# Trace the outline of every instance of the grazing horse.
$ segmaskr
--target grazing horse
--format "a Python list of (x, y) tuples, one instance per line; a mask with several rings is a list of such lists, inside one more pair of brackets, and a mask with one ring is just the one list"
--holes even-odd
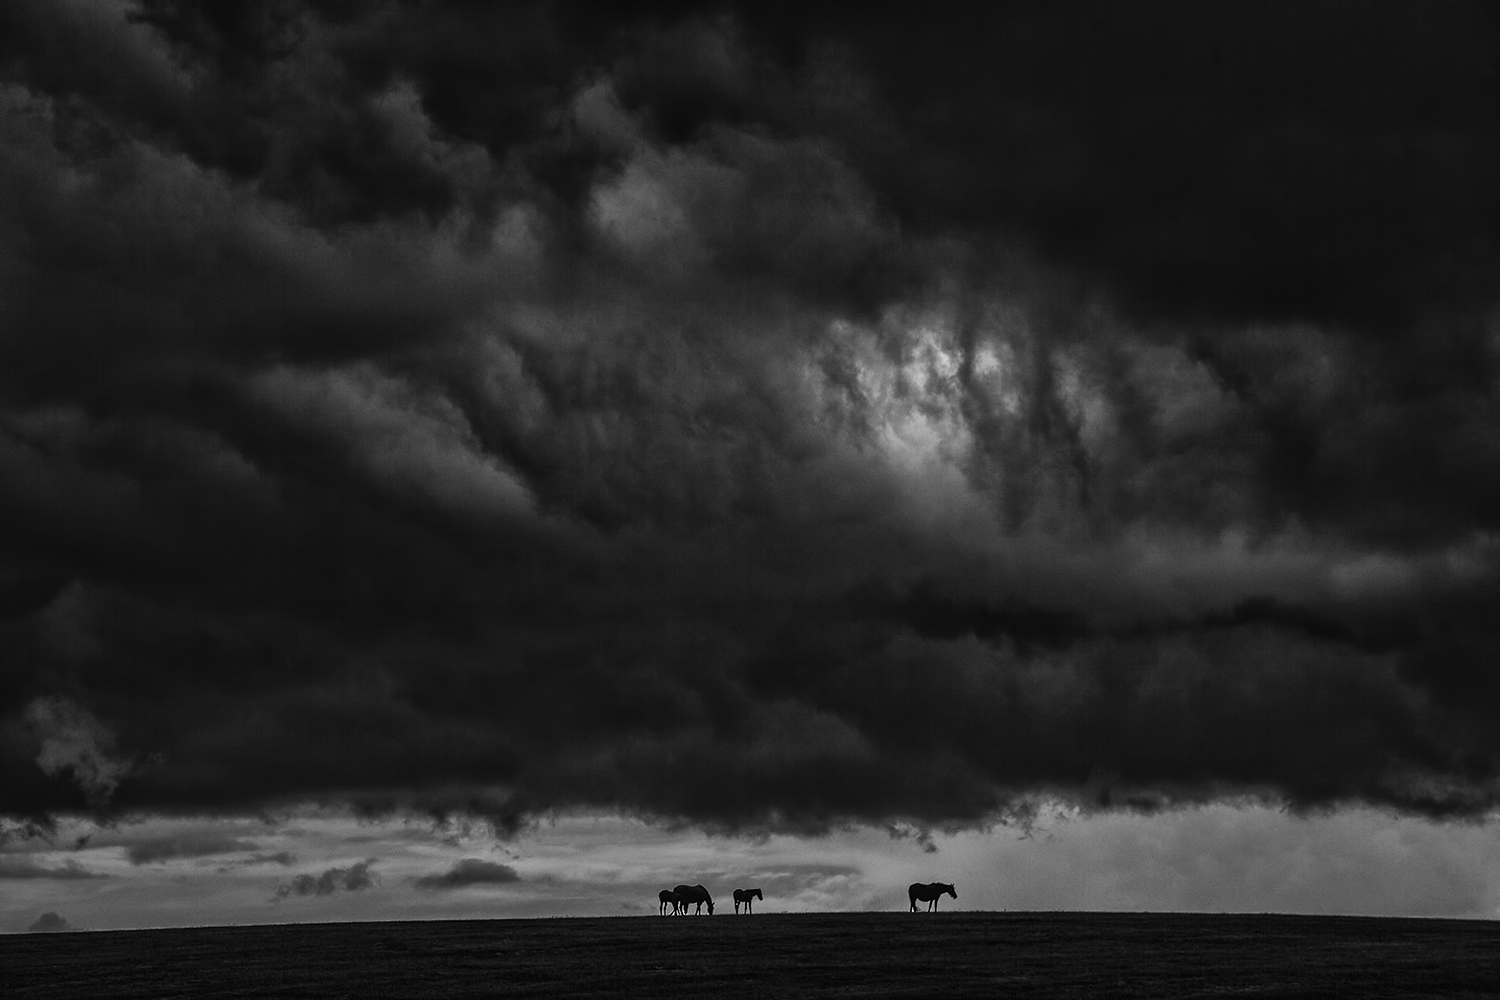
[(682, 908), (681, 900), (678, 894), (672, 890), (663, 890), (659, 893), (660, 911), (661, 915), (666, 915), (669, 903), (673, 914), (679, 913)]
[(946, 893), (957, 899), (956, 891), (953, 885), (937, 882), (924, 884), (920, 883), (914, 883), (909, 886), (910, 912), (918, 912), (917, 901), (921, 900), (929, 903), (928, 908), (929, 912), (936, 910), (938, 901), (942, 895)]
[(701, 914), (703, 905), (707, 903), (709, 915), (713, 915), (714, 909), (712, 898), (704, 886), (700, 884), (694, 886), (679, 884), (673, 890), (679, 898), (684, 913), (689, 904), (697, 904), (694, 914)]
[(758, 888), (750, 889), (734, 889), (733, 894), (736, 915), (741, 903), (745, 904), (747, 914), (753, 912), (751, 904), (753, 899), (763, 899), (762, 889)]

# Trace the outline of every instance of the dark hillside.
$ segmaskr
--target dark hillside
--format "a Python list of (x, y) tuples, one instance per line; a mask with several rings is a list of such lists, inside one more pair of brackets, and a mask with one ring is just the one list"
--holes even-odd
[(955, 912), (937, 914), (825, 914), (698, 918), (618, 918), (294, 925), (0, 937), (0, 964), (9, 998), (78, 997), (428, 997), (654, 995), (840, 996), (1043, 997), (1485, 997), (1500, 996), (1500, 924), (1470, 921), (1285, 916)]

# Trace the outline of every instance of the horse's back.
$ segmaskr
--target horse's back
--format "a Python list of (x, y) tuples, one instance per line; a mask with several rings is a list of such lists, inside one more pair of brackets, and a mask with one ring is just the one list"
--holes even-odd
[(939, 897), (944, 894), (952, 895), (956, 899), (956, 888), (951, 884), (936, 882), (932, 883), (913, 883), (908, 887), (909, 899), (930, 901)]

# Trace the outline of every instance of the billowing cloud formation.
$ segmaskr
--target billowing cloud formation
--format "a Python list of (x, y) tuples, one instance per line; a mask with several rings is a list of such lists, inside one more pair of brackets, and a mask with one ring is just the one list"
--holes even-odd
[(40, 749), (34, 761), (47, 776), (69, 773), (89, 803), (99, 805), (106, 801), (130, 766), (119, 758), (115, 752), (113, 734), (85, 709), (63, 698), (43, 697), (30, 702), (23, 715), (37, 739)]
[(501, 884), (519, 881), (519, 875), (512, 866), (475, 858), (466, 858), (455, 861), (450, 869), (439, 874), (417, 877), (413, 882), (418, 888), (432, 890), (456, 889), (474, 885)]
[(67, 932), (75, 929), (68, 920), (55, 912), (49, 911), (42, 914), (28, 927), (28, 931), (34, 933)]
[(332, 867), (317, 875), (307, 873), (299, 874), (276, 889), (274, 899), (279, 901), (294, 896), (328, 896), (340, 890), (355, 892), (369, 889), (377, 883), (378, 878), (371, 870), (377, 859), (372, 858), (347, 867)]
[(153, 0), (109, 5), (11, 3), (0, 17), (0, 527), (0, 808), (22, 825), (59, 811), (250, 813), (300, 801), (483, 816), (505, 830), (548, 808), (587, 807), (729, 828), (820, 829), (837, 822), (964, 824), (1015, 814), (1032, 794), (1139, 809), (1244, 795), (1308, 808), (1364, 801), (1437, 815), (1483, 813), (1500, 792), (1500, 630), (1500, 311), (1494, 11), (1482, 5), (1007, 6), (963, 19), (888, 19), (815, 5), (791, 20), (747, 4), (651, 15), (568, 4), (443, 9), (247, 3), (221, 9)]

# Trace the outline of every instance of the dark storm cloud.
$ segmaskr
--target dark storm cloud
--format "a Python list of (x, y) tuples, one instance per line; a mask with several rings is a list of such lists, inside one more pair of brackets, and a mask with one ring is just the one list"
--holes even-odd
[(366, 890), (377, 884), (378, 878), (371, 870), (377, 859), (371, 858), (348, 867), (332, 867), (317, 875), (305, 873), (296, 876), (288, 882), (278, 886), (273, 899), (277, 901), (294, 897), (331, 895), (340, 890), (354, 892)]
[[(258, 813), (308, 801), (482, 818), (511, 831), (548, 809), (608, 809), (725, 829), (819, 830), (847, 821), (926, 826), (1022, 815), (1029, 794), (1139, 809), (1242, 795), (1313, 808), (1360, 800), (1435, 814), (1476, 814), (1495, 804), (1500, 485), (1495, 19), (1485, 6), (1011, 5), (947, 20), (770, 7), (200, 5), (14, 3), (0, 19), (0, 779), (11, 830), (44, 830), (52, 812)], [(282, 898), (365, 879), (369, 864), (289, 881)]]
[(432, 890), (444, 890), (461, 888), (473, 885), (500, 884), (515, 882), (520, 880), (518, 873), (509, 865), (472, 858), (455, 861), (450, 869), (442, 873), (414, 878), (414, 883), (418, 888)]
[(1320, 321), (1396, 330), (1420, 318), (1434, 302), (1492, 302), (1499, 200), (1488, 179), (1500, 164), (1500, 138), (1494, 126), (1500, 70), (1493, 11), (1481, 4), (1453, 4), (1421, 17), (1405, 4), (1198, 4), (1181, 1), (1139, 9), (1108, 3), (990, 5), (939, 17), (823, 18), (826, 36), (848, 43), (858, 66), (871, 74), (902, 137), (922, 140), (876, 166), (889, 172), (894, 198), (922, 225), (1021, 229), (1049, 254), (1110, 285), (1130, 307), (1147, 315)]

